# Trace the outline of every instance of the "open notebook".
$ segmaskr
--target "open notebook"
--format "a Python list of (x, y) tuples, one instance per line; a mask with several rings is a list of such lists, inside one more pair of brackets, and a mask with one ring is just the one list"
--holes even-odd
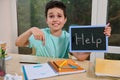
[(43, 78), (51, 77), (59, 75), (68, 74), (76, 73), (85, 72), (84, 68), (81, 67), (75, 62), (71, 59), (64, 59), (66, 60), (62, 60), (50, 61), (46, 63), (38, 64), (27, 64), (22, 66), (24, 67), (22, 67), (25, 79), (25, 80), (29, 80)]
[(107, 76), (120, 77), (120, 60), (110, 60), (97, 58), (96, 60), (95, 69), (95, 74), (98, 76)]

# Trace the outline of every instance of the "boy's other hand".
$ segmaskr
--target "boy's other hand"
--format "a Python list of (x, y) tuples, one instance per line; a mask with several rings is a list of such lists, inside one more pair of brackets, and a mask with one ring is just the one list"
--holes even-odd
[(108, 23), (105, 28), (104, 33), (106, 36), (110, 37), (111, 35), (111, 30), (110, 23)]

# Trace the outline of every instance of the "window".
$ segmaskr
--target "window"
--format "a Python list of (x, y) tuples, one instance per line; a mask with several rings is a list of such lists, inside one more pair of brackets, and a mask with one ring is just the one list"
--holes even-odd
[(120, 0), (109, 0), (108, 9), (108, 22), (112, 23), (111, 24), (112, 30), (112, 34), (110, 38), (109, 39), (109, 45), (114, 46), (120, 46), (120, 36), (119, 38), (120, 34), (120, 4), (119, 6)]
[[(120, 44), (120, 4), (119, 6), (120, 0), (108, 0), (108, 22), (112, 23), (111, 24), (112, 30), (112, 34), (110, 38), (109, 39), (109, 45), (112, 46), (118, 46), (119, 48)], [(120, 60), (120, 54), (111, 54), (107, 53), (109, 54), (105, 54), (105, 58), (110, 59), (116, 59)]]

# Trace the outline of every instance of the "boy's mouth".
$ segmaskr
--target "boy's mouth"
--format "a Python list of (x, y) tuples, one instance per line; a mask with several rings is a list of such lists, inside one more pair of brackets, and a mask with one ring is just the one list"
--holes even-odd
[(54, 27), (58, 27), (60, 25), (58, 24), (53, 24)]

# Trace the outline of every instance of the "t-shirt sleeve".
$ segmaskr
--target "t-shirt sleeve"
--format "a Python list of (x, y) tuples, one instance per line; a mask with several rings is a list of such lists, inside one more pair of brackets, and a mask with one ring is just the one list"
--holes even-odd
[(35, 47), (39, 45), (37, 44), (42, 44), (42, 41), (40, 40), (36, 40), (32, 34), (29, 38), (29, 48)]
[(33, 35), (32, 34), (29, 38), (29, 48), (32, 48), (35, 40)]
[[(42, 41), (40, 40), (36, 40), (33, 35), (33, 33), (29, 38), (29, 43), (28, 47), (30, 48), (35, 47), (35, 48), (39, 45), (37, 44), (41, 45), (42, 43)], [(41, 30), (44, 32), (42, 28)]]

